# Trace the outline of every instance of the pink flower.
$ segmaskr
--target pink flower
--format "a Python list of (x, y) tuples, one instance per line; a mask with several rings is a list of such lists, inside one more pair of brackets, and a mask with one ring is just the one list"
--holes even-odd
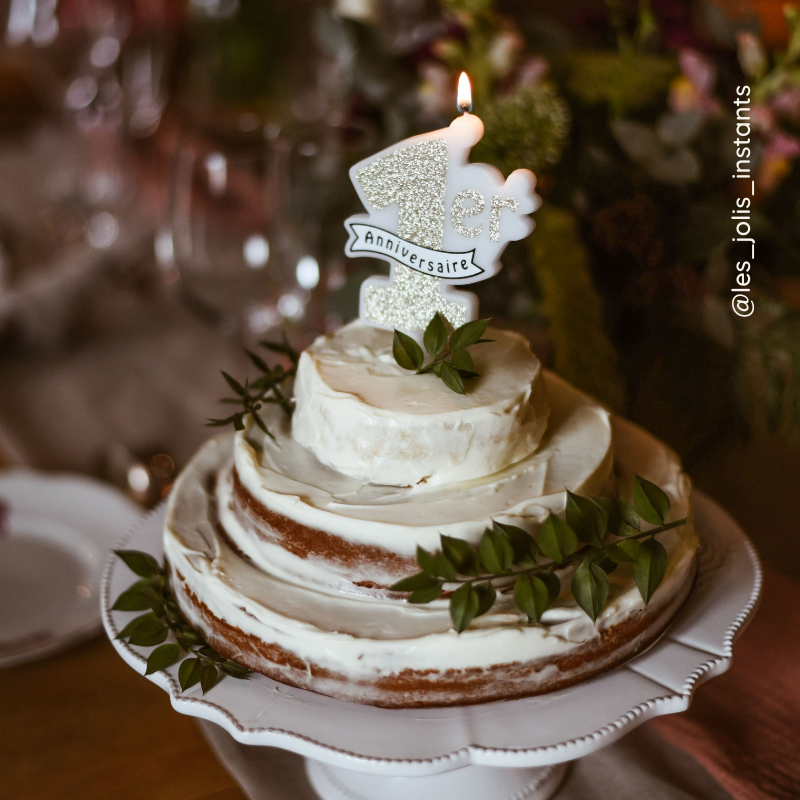
[(757, 76), (765, 71), (767, 67), (767, 57), (760, 40), (752, 32), (746, 31), (737, 32), (738, 58), (743, 71), (748, 77), (753, 77)]
[(791, 169), (791, 161), (800, 154), (800, 140), (777, 129), (765, 145), (762, 159), (757, 177), (757, 183), (759, 191), (767, 194), (773, 191), (789, 173)]
[(695, 50), (688, 48), (683, 48), (679, 54), (679, 63), (682, 74), (674, 79), (670, 87), (669, 100), (671, 109), (676, 113), (683, 113), (699, 111), (706, 116), (714, 115), (720, 112), (721, 107), (719, 102), (711, 93), (716, 82), (717, 76), (716, 69), (708, 60)]
[(800, 155), (800, 141), (795, 137), (778, 130), (777, 129), (766, 145), (764, 151), (764, 159), (778, 157), (792, 159)]
[(430, 61), (421, 63), (418, 69), (422, 79), (419, 89), (420, 110), (423, 118), (429, 119), (434, 118), (448, 110), (454, 103), (455, 92), (453, 80), (449, 70), (443, 65)]
[(518, 55), (525, 43), (523, 37), (517, 32), (511, 29), (502, 31), (495, 35), (489, 45), (487, 56), (490, 63), (501, 77), (506, 76), (512, 68), (517, 59)]
[(679, 64), (682, 72), (690, 81), (695, 86), (699, 92), (706, 93), (711, 91), (716, 81), (716, 70), (711, 63), (695, 50), (687, 48), (680, 50), (679, 57)]
[(771, 108), (779, 115), (785, 115), (796, 120), (800, 115), (800, 87), (790, 87), (782, 90), (772, 97), (770, 101)]
[(750, 120), (754, 130), (762, 134), (766, 134), (772, 131), (776, 123), (775, 116), (772, 111), (768, 106), (761, 104), (751, 106)]
[(517, 85), (524, 87), (532, 87), (538, 85), (546, 75), (549, 69), (549, 64), (547, 60), (540, 56), (535, 56), (528, 59), (520, 66), (517, 79)]

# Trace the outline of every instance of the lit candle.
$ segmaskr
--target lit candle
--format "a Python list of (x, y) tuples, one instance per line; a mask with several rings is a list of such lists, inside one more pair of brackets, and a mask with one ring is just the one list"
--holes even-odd
[(501, 268), (500, 255), (509, 241), (525, 238), (534, 227), (529, 215), (541, 205), (535, 190), (536, 177), (527, 169), (516, 169), (506, 180), (494, 166), (468, 163), (469, 150), (483, 137), (484, 125), (471, 111), (472, 101), (468, 77), (462, 72), (457, 93), (457, 107), (462, 113), (449, 127), (406, 139), (354, 165), (349, 175), (368, 214), (350, 217), (345, 223), (350, 235), (345, 251), (350, 257), (369, 255), (390, 261), (390, 277), (372, 276), (361, 285), (360, 319), (378, 327), (399, 329), (418, 338), (437, 310), (455, 327), (478, 317), (478, 302), (474, 294), (454, 288), (491, 277)]

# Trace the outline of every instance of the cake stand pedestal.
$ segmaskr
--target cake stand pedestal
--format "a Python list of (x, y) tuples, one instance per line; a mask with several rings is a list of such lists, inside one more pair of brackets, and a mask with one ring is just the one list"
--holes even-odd
[(555, 764), (544, 767), (508, 769), (473, 765), (427, 777), (393, 777), (370, 774), (334, 766), (307, 758), (306, 769), (311, 785), (323, 800), (446, 800), (545, 800), (555, 793), (567, 770), (567, 764)]
[[(625, 665), (577, 686), (537, 697), (465, 707), (389, 710), (340, 701), (284, 685), (257, 674), (248, 681), (224, 680), (203, 697), (199, 685), (182, 693), (177, 678), (178, 665), (146, 677), (167, 691), (176, 711), (216, 723), (243, 744), (281, 748), (306, 756), (308, 777), (322, 800), (544, 800), (556, 791), (568, 763), (611, 743), (652, 717), (686, 710), (698, 685), (730, 668), (734, 640), (752, 616), (761, 590), (761, 570), (755, 551), (735, 522), (714, 502), (694, 492), (695, 523), (701, 543), (696, 586), (674, 623), (654, 646)], [(126, 662), (143, 675), (149, 649), (129, 645), (115, 638), (131, 615), (110, 610), (111, 601), (136, 580), (118, 558), (112, 557), (106, 566), (101, 600), (104, 626), (115, 648)], [(142, 550), (162, 561), (161, 536), (164, 508), (155, 510), (119, 546)]]

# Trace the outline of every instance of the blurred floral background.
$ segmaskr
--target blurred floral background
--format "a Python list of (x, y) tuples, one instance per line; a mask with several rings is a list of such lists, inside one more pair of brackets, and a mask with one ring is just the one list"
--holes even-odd
[[(0, 434), (6, 459), (104, 474), (146, 503), (154, 502), (207, 433), (201, 423), (218, 411), (219, 369), (246, 370), (240, 348), (285, 333), (297, 348), (356, 315), (359, 284), (383, 264), (344, 258), (344, 218), (359, 208), (346, 171), (352, 163), (401, 138), (448, 124), (455, 114), (454, 88), (459, 71), (468, 71), (487, 134), (471, 155), (506, 172), (522, 166), (535, 170), (544, 202), (531, 238), (508, 248), (499, 277), (477, 285), (484, 316), (525, 333), (548, 365), (613, 408), (638, 420), (676, 447), (691, 466), (725, 450), (721, 443), (776, 439), (791, 449), (800, 431), (800, 11), (775, 0), (302, 0), (1, 0), (0, 15)], [(751, 286), (756, 312), (745, 320), (732, 315), (730, 300), (742, 247), (733, 242), (732, 212), (744, 182), (735, 180), (735, 88), (746, 83), (751, 90), (754, 261)]]

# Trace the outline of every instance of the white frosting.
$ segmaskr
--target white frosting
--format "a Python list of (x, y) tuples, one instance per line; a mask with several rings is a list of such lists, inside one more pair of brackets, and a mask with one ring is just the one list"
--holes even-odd
[[(418, 545), (430, 550), (440, 548), (440, 533), (477, 543), (491, 519), (514, 524), (534, 533), (550, 511), (563, 514), (566, 501), (565, 489), (585, 495), (598, 495), (608, 492), (613, 468), (611, 416), (595, 402), (549, 372), (543, 378), (553, 406), (548, 429), (535, 453), (495, 474), (475, 480), (438, 486), (382, 487), (340, 473), (320, 463), (310, 451), (292, 439), (283, 413), (276, 409), (268, 412), (274, 442), (253, 425), (235, 437), (234, 461), (239, 478), (249, 493), (268, 509), (313, 529), (326, 531), (355, 544), (374, 545), (402, 556), (414, 558)], [(310, 558), (300, 558), (244, 528), (230, 507), (230, 477), (225, 469), (218, 484), (219, 514), (225, 529), (236, 546), (261, 567), (292, 580), (359, 591), (350, 584), (367, 580), (388, 586), (403, 575), (370, 564), (370, 575)]]
[[(419, 607), (404, 601), (346, 595), (289, 579), (278, 570), (261, 569), (237, 555), (217, 532), (213, 497), (203, 488), (230, 458), (230, 437), (209, 441), (181, 476), (171, 498), (164, 537), (165, 555), (189, 588), (214, 615), (262, 641), (276, 644), (307, 662), (350, 676), (354, 682), (401, 672), (405, 669), (432, 670), (479, 668), (567, 653), (643, 608), (629, 568), (624, 565), (610, 576), (612, 586), (609, 602), (594, 625), (566, 593), (543, 618), (543, 625), (527, 624), (508, 600), (499, 602), (488, 615), (478, 618), (470, 629), (458, 636), (451, 628), (445, 600)], [(689, 514), (689, 485), (676, 456), (659, 442), (628, 422), (614, 419), (620, 487), (628, 494), (633, 471), (661, 485), (672, 500), (672, 519)], [(683, 591), (692, 577), (696, 539), (691, 523), (661, 536), (669, 557), (666, 575), (652, 602), (658, 603)]]
[(547, 425), (548, 405), (539, 362), (521, 335), (490, 328), (485, 337), (497, 340), (470, 348), (479, 377), (469, 380), (466, 396), (445, 389), (434, 374), (416, 375), (399, 367), (392, 356), (392, 333), (355, 321), (331, 335), (320, 337), (301, 355), (295, 388), (296, 404), (291, 434), (323, 463), (344, 474), (374, 484), (408, 486), (423, 482), (429, 486), (475, 479), (498, 471), (534, 452)]

